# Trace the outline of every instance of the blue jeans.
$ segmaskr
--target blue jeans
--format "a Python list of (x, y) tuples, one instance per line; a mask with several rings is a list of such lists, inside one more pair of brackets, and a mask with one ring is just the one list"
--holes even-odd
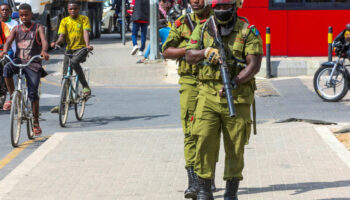
[(133, 22), (132, 33), (132, 38), (133, 46), (136, 46), (137, 44), (137, 38), (139, 29), (141, 28), (141, 46), (140, 51), (144, 51), (145, 47), (146, 40), (147, 34), (148, 24), (146, 23), (137, 23)]

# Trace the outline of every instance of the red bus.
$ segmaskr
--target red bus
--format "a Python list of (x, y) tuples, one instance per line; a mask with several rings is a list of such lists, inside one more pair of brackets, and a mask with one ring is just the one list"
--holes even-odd
[(333, 26), (334, 37), (350, 23), (350, 0), (244, 0), (243, 8), (238, 11), (240, 16), (248, 17), (250, 24), (256, 25), (264, 41), (265, 39), (266, 26), (271, 28), (271, 55), (276, 56), (326, 56), (328, 51), (328, 27)]

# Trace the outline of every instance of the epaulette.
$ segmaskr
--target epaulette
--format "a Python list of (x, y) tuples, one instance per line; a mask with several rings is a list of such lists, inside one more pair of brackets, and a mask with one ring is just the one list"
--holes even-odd
[(200, 24), (202, 24), (206, 22), (207, 20), (208, 19), (204, 19), (200, 21)]
[(243, 37), (247, 37), (250, 25), (247, 23), (243, 22), (243, 26), (242, 31)]

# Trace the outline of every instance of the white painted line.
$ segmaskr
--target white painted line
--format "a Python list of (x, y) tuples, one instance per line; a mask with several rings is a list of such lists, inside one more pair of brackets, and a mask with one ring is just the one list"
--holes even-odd
[(61, 95), (57, 95), (44, 93), (40, 95), (40, 98), (59, 98), (60, 96)]
[(350, 168), (350, 151), (340, 142), (337, 139), (331, 131), (325, 126), (315, 126), (314, 128), (316, 131), (321, 137), (329, 146), (333, 151), (337, 153), (337, 154), (344, 163)]
[(29, 174), (32, 169), (51, 151), (57, 147), (63, 139), (68, 133), (57, 133), (52, 136), (33, 153), (27, 158), (17, 167), (8, 175), (0, 182), (0, 199), (3, 199), (7, 193), (11, 192), (13, 188), (17, 185), (20, 180), (28, 174)]

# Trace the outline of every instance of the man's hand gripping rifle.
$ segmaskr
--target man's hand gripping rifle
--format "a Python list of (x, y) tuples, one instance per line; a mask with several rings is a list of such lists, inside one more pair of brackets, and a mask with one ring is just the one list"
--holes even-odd
[(219, 61), (223, 85), (224, 85), (224, 89), (226, 94), (227, 101), (230, 115), (230, 117), (235, 117), (236, 115), (232, 91), (234, 84), (231, 80), (230, 74), (229, 74), (228, 70), (228, 66), (226, 60), (226, 55), (220, 34), (218, 31), (217, 24), (215, 19), (214, 16), (211, 16), (208, 22), (210, 31), (213, 34), (216, 46), (219, 48), (219, 52), (220, 56)]

